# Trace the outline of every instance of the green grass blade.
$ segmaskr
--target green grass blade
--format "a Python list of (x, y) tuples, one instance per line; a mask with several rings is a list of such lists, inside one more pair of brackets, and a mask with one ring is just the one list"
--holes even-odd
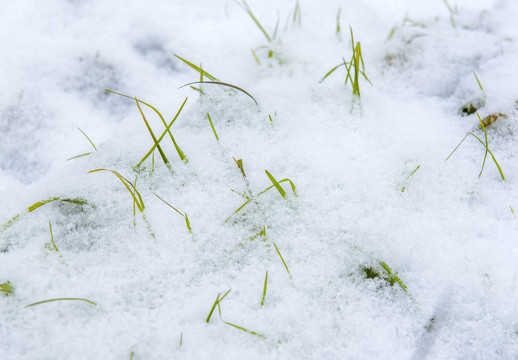
[(207, 113), (207, 116), (212, 129), (214, 134), (217, 141), (219, 141), (219, 138), (215, 129), (209, 113)]
[(60, 252), (59, 251), (57, 247), (54, 242), (53, 234), (50, 220), (49, 223), (49, 229), (51, 238), (51, 242), (53, 247), (56, 252)]
[(461, 141), (455, 148), (448, 156), (445, 160), (446, 161), (451, 157), (460, 146), (470, 134), (469, 132), (468, 134), (466, 134), (464, 138)]
[(134, 97), (133, 97), (120, 93), (106, 89), (104, 90), (107, 91), (107, 92), (122, 96), (130, 99), (135, 100), (144, 105), (152, 109), (159, 117), (166, 128), (169, 135), (180, 157), (183, 161), (187, 162), (187, 158), (181, 150), (176, 143), (172, 134), (169, 129), (167, 124), (164, 118), (160, 112), (154, 107), (148, 103), (145, 102), (141, 100), (138, 100)]
[(406, 292), (408, 293), (406, 285), (405, 285), (397, 275), (397, 273), (393, 273), (393, 272), (387, 264), (380, 260), (378, 260), (378, 262), (383, 268), (387, 273), (388, 277), (386, 280), (392, 285), (397, 282), (402, 289)]
[(102, 169), (97, 169), (89, 171), (89, 173), (97, 172), (102, 171), (107, 171), (113, 173), (123, 184), (131, 195), (137, 206), (140, 212), (143, 212), (145, 208), (142, 198), (140, 194), (129, 180), (124, 177), (116, 171), (108, 169), (104, 169), (100, 168)]
[(479, 174), (479, 177), (481, 177), (486, 161), (487, 157), (489, 151), (488, 144), (487, 132), (486, 132), (484, 124), (478, 112), (476, 112), (480, 122), (482, 130), (483, 130), (485, 138), (485, 144), (484, 142), (485, 149), (485, 153), (481, 170)]
[(292, 277), (288, 267), (281, 254), (276, 244), (274, 243), (273, 243), (276, 250), (280, 258), (286, 269), (288, 274), (290, 276), (290, 280)]
[[(157, 140), (158, 144), (164, 138), (167, 133), (170, 133), (169, 131), (181, 112), (188, 99), (188, 97), (186, 97), (184, 101), (171, 122), (166, 126), (166, 128), (162, 134)], [(155, 143), (152, 148), (146, 154), (137, 165), (137, 167), (139, 166), (152, 154), (156, 147)], [(176, 148), (177, 152), (182, 160), (186, 159), (185, 155), (183, 153), (174, 140), (174, 137), (171, 136), (173, 140), (173, 144)]]
[(251, 49), (252, 54), (254, 58), (259, 66), (261, 65), (261, 63), (257, 55), (255, 50), (253, 49)]
[(53, 197), (40, 201), (34, 204), (27, 208), (24, 212), (19, 214), (15, 216), (6, 223), (1, 227), (0, 232), (5, 230), (9, 227), (13, 225), (23, 215), (31, 212), (46, 204), (59, 200), (65, 202), (73, 203), (79, 205), (83, 205), (88, 204), (86, 200), (78, 198), (72, 199), (67, 199), (59, 197)]
[(89, 303), (96, 306), (97, 305), (96, 303), (86, 299), (80, 298), (55, 298), (57, 299), (52, 299), (41, 301), (34, 303), (30, 304), (24, 307), (26, 308), (42, 304), (51, 302), (60, 301), (81, 301)]
[(266, 170), (265, 169), (266, 174), (283, 198), (286, 198), (286, 193), (284, 190), (271, 174)]
[(96, 152), (97, 150), (97, 148), (96, 147), (90, 138), (78, 127), (77, 128), (86, 138), (90, 143), (94, 149)]
[(136, 103), (139, 111), (140, 112), (146, 126), (154, 142), (154, 146), (158, 149), (160, 155), (165, 165), (169, 165), (169, 161), (166, 156), (158, 142), (141, 108), (137, 99), (135, 98)]
[(175, 211), (181, 216), (183, 217), (186, 223), (187, 228), (190, 234), (191, 233), (192, 235), (192, 230), (187, 214), (181, 212), (170, 204), (155, 193), (155, 196)]
[[(499, 164), (491, 151), (491, 150), (488, 149), (488, 153), (490, 154), (498, 169), (500, 174), (503, 181), (505, 181), (505, 177), (501, 168)], [(473, 136), (484, 146), (486, 145), (480, 138), (471, 132), (467, 134)]]
[(230, 293), (231, 289), (230, 289), (220, 298), (221, 293), (218, 293), (216, 300), (213, 305), (206, 320), (206, 323), (210, 323), (209, 322), (216, 307), (217, 305), (219, 308), (219, 305), (224, 298)]
[(243, 89), (235, 85), (223, 82), (217, 81), (197, 81), (195, 82), (191, 82), (183, 85), (178, 88), (182, 88), (193, 84), (211, 84), (224, 86), (233, 88), (238, 90), (242, 92), (248, 96), (254, 101), (257, 106), (259, 104), (258, 103), (254, 97), (249, 93)]
[(183, 58), (176, 54), (174, 54), (174, 56), (192, 68), (203, 75), (204, 76), (214, 81), (218, 81), (218, 79), (193, 63)]
[(206, 319), (206, 323), (209, 323), (213, 313), (215, 309), (218, 304), (221, 293), (218, 293), (217, 297), (208, 315)]
[(339, 8), (337, 12), (336, 21), (336, 34), (340, 36), (341, 32), (340, 21), (341, 12), (341, 8)]
[(346, 67), (346, 62), (344, 61), (331, 69), (319, 82), (320, 83), (321, 83), (328, 77), (336, 70), (340, 67), (345, 65)]
[(65, 160), (67, 161), (81, 157), (87, 156), (91, 154), (93, 152), (88, 152), (90, 153), (86, 153), (74, 156), (67, 159)]
[(60, 199), (60, 197), (53, 197), (36, 203), (32, 205), (28, 208), (28, 212), (31, 212), (44, 205), (48, 203), (53, 202)]
[(480, 88), (483, 93), (485, 94), (483, 87), (476, 73), (474, 71), (473, 73)]
[(268, 272), (268, 269), (266, 272), (264, 284), (263, 293), (261, 304), (261, 306), (263, 306), (265, 302), (265, 299), (267, 291)]
[(228, 217), (224, 222), (225, 223), (229, 221), (230, 219), (231, 218), (236, 214), (250, 202), (250, 200), (248, 200), (237, 209), (233, 212), (233, 214)]
[[(298, 195), (296, 191), (296, 188), (294, 184), (290, 179), (286, 178), (279, 181), (278, 182), (279, 184), (287, 181), (289, 182), (292, 190), (295, 196), (299, 196)], [(275, 185), (273, 185), (269, 187), (257, 194), (257, 196), (259, 196), (265, 193), (269, 190), (275, 187)]]
[(259, 333), (252, 331), (240, 326), (234, 324), (229, 322), (223, 321), (223, 323), (245, 332), (252, 335), (256, 336), (265, 340), (267, 340), (269, 339), (265, 336)]
[(248, 14), (252, 19), (264, 35), (269, 43), (270, 41), (271, 43), (272, 39), (264, 28), (259, 21), (255, 16), (252, 11), (248, 4), (247, 4), (245, 0), (243, 0), (242, 3), (242, 5), (238, 3)]

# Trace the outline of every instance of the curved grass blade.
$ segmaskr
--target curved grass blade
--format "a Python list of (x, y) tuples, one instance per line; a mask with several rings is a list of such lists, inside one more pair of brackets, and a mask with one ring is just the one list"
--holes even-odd
[(141, 108), (137, 99), (138, 98), (135, 98), (136, 104), (140, 113), (149, 132), (154, 142), (154, 146), (158, 149), (160, 155), (165, 165), (169, 165), (169, 161), (158, 142)]
[(243, 89), (237, 86), (228, 83), (217, 81), (198, 81), (194, 82), (191, 82), (183, 85), (178, 88), (183, 88), (183, 87), (195, 84), (209, 84), (220, 85), (230, 87), (238, 90), (244, 93), (248, 96), (254, 101), (257, 106), (259, 104), (258, 103), (254, 97), (249, 93)]
[(286, 193), (284, 190), (272, 175), (266, 170), (265, 169), (266, 174), (275, 187), (284, 199), (285, 197), (286, 199)]
[(51, 299), (38, 302), (30, 304), (24, 307), (26, 308), (42, 304), (51, 302), (60, 301), (83, 301), (91, 304), (95, 306), (97, 305), (96, 303), (87, 299), (79, 298), (58, 298), (54, 299)]
[(204, 76), (214, 81), (218, 81), (218, 79), (193, 63), (183, 58), (176, 54), (173, 55), (183, 62)]
[(97, 148), (96, 147), (90, 138), (78, 127), (77, 128), (86, 138), (90, 143), (94, 149), (96, 152), (97, 150)]
[(56, 252), (60, 252), (59, 251), (57, 247), (54, 242), (52, 229), (50, 220), (49, 223), (49, 229), (51, 238), (51, 242), (53, 247)]
[(40, 201), (30, 206), (23, 212), (10, 219), (7, 223), (2, 226), (1, 232), (5, 230), (16, 222), (21, 216), (31, 212), (46, 204), (59, 200), (66, 202), (73, 203), (79, 205), (83, 205), (88, 204), (86, 200), (79, 198), (74, 198), (70, 199), (58, 197), (52, 197), (45, 200)]
[(97, 169), (89, 171), (89, 173), (97, 172), (102, 171), (107, 171), (113, 173), (123, 184), (131, 195), (140, 212), (143, 212), (145, 208), (142, 198), (140, 194), (131, 182), (116, 171), (108, 169), (104, 169), (100, 168), (102, 169)]
[(166, 128), (169, 135), (181, 159), (182, 160), (186, 162), (188, 161), (186, 157), (179, 147), (178, 146), (163, 116), (162, 115), (156, 108), (149, 104), (141, 100), (136, 99), (136, 97), (132, 97), (121, 93), (116, 92), (111, 90), (105, 89), (105, 91), (134, 100), (152, 109), (159, 117)]
[[(186, 97), (184, 101), (171, 122), (166, 126), (166, 128), (162, 134), (157, 140), (158, 144), (159, 143), (169, 131), (181, 112), (188, 99), (188, 97)], [(137, 165), (137, 167), (141, 165), (153, 152), (157, 146), (156, 144), (152, 146), (152, 147), (141, 160)], [(186, 159), (185, 155), (183, 153), (174, 140), (173, 139), (173, 144), (175, 147), (182, 160)], [(184, 156), (184, 159), (182, 159), (182, 156)]]
[[(278, 184), (288, 181), (290, 184), (292, 190), (295, 196), (299, 196), (298, 195), (296, 191), (296, 188), (294, 184), (290, 179), (286, 178), (279, 181), (278, 180)], [(275, 187), (275, 185), (272, 185), (256, 195), (259, 196), (263, 194), (269, 190)]]

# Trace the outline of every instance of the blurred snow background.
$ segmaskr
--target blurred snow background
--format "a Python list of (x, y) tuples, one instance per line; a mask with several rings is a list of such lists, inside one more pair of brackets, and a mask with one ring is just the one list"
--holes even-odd
[[(510, 0), (450, 1), (459, 10), (452, 15), (443, 1), (301, 1), (302, 24), (291, 22), (295, 1), (248, 1), (251, 9), (271, 35), (279, 18), (277, 38), (270, 44), (240, 5), (230, 1), (57, 1), (4, 2), (0, 20), (0, 221), (2, 225), (34, 203), (53, 197), (87, 199), (87, 206), (55, 201), (23, 216), (0, 234), (0, 284), (10, 281), (15, 293), (0, 298), (0, 359), (130, 359), (186, 358), (373, 359), (515, 359), (518, 355), (517, 220), (510, 207), (518, 210), (517, 113), (518, 87), (517, 4)], [(188, 103), (171, 130), (190, 162), (183, 163), (166, 137), (163, 145), (174, 171), (172, 176), (156, 153), (154, 172), (149, 159), (138, 174), (133, 168), (153, 144), (133, 100), (104, 92), (106, 88), (140, 98), (158, 108), (169, 122), (187, 95)], [(478, 177), (486, 149), (470, 136), (448, 162), (443, 161), (469, 130), (483, 138), (476, 115), (462, 117), (456, 112), (466, 101), (483, 95), (472, 72), (477, 73), (486, 93), (486, 104), (479, 115), (506, 113), (487, 129), (490, 148), (507, 178), (504, 183), (489, 156), (482, 176)], [(343, 67), (322, 83), (318, 82), (334, 66), (352, 55), (349, 26), (362, 46), (367, 74), (374, 85), (361, 81), (361, 111), (350, 106), (353, 100)], [(246, 200), (231, 192), (248, 190), (232, 157), (242, 159), (250, 188), (256, 194), (272, 184), (263, 170), (268, 169), (278, 180), (288, 177), (296, 184), (298, 195), (285, 201), (273, 188), (225, 224), (225, 220)], [(185, 57), (220, 79), (246, 89), (258, 100), (258, 106), (243, 94), (205, 85), (203, 97), (182, 84), (199, 79), (199, 75), (173, 55)], [(116, 177), (106, 172), (87, 173), (96, 168), (114, 169), (138, 184), (154, 239), (139, 213), (133, 220), (131, 196)], [(408, 288), (408, 293), (380, 278), (366, 279), (365, 267), (384, 273), (377, 260), (387, 263)], [(218, 293), (222, 294), (233, 289), (220, 305), (224, 320), (264, 335), (267, 341), (221, 322), (216, 310), (209, 325), (205, 321)], [(99, 305), (63, 301), (23, 308), (36, 301), (64, 297), (87, 298)], [(191, 237), (182, 218), (154, 196), (154, 192), (188, 215), (194, 233)], [(143, 109), (157, 135), (164, 128), (153, 112)], [(80, 127), (99, 149), (88, 156), (65, 160), (94, 149), (76, 128)], [(258, 49), (259, 66), (250, 51), (266, 44), (271, 47), (274, 57)], [(58, 253), (48, 250), (50, 220)], [(221, 141), (216, 142), (205, 113), (209, 112)], [(268, 287), (264, 307), (260, 303), (267, 269)], [(293, 277), (288, 274), (272, 243), (276, 243)], [(267, 238), (249, 240), (265, 226)], [(342, 32), (335, 33), (338, 8)]]

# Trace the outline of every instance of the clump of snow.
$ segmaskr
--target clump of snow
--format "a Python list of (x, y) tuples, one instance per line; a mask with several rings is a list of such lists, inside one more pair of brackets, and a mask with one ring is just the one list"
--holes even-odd
[[(269, 42), (245, 11), (236, 3), (220, 1), (133, 2), (52, 0), (41, 3), (22, 1), (6, 3), (0, 17), (2, 52), (0, 92), (0, 285), (9, 281), (15, 292), (0, 297), (0, 359), (11, 359), (170, 358), (388, 359), (515, 358), (518, 354), (517, 258), (518, 202), (517, 128), (516, 5), (511, 1), (450, 1), (453, 12), (441, 1), (423, 3), (401, 0), (381, 5), (370, 1), (312, 3), (301, 0), (302, 22), (291, 21), (296, 1), (249, 1), (251, 9), (271, 36), (279, 18), (277, 36)], [(170, 130), (189, 162), (181, 161), (167, 133), (161, 143), (172, 169), (165, 166), (157, 150), (139, 169), (135, 167), (153, 144), (134, 100), (104, 92), (104, 88), (123, 93), (155, 106), (169, 123), (186, 97), (188, 102)], [(465, 102), (484, 97), (480, 117), (502, 113), (496, 122), (486, 128), (489, 147), (506, 177), (504, 182), (490, 154), (479, 178), (486, 147), (470, 135), (449, 159), (445, 159), (469, 131), (485, 140), (477, 115), (462, 116), (457, 112)], [(319, 83), (330, 69), (352, 56), (349, 25), (362, 48), (366, 73), (374, 86), (360, 77), (361, 100), (354, 97), (343, 66)], [(182, 84), (199, 80), (199, 73), (174, 56), (178, 54), (225, 82), (237, 85), (252, 94), (258, 105), (242, 92), (215, 85), (202, 85), (203, 95)], [(134, 210), (132, 194), (112, 172), (88, 172), (98, 168), (115, 170), (135, 185), (146, 209)], [(157, 138), (165, 127), (152, 109), (140, 104)], [(288, 177), (296, 187), (296, 197), (288, 182), (281, 182), (286, 199), (274, 187), (257, 197), (272, 184), (265, 170), (279, 181)], [(35, 302), (58, 298), (82, 298), (96, 303), (66, 300), (25, 307)], [(216, 298), (231, 289), (205, 323)], [(155, 193), (188, 217), (192, 232), (181, 215), (159, 199)], [(31, 204), (57, 197), (61, 198), (29, 211)], [(49, 222), (58, 252), (50, 250)], [(385, 263), (407, 289), (390, 279)], [(220, 141), (216, 140), (206, 114), (210, 114)], [(265, 303), (261, 306), (266, 270), (268, 275)], [(96, 151), (77, 128), (85, 132), (96, 146)], [(341, 32), (335, 33), (339, 7)], [(244, 176), (235, 161), (242, 159)], [(256, 195), (238, 212), (251, 194)]]

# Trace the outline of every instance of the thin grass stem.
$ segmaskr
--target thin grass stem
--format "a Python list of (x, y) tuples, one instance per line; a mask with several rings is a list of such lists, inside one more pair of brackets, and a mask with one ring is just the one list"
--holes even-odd
[(89, 303), (96, 306), (97, 304), (94, 302), (87, 299), (79, 298), (55, 298), (57, 299), (52, 299), (41, 301), (27, 305), (24, 307), (26, 308), (42, 304), (51, 302), (60, 301), (81, 301)]

